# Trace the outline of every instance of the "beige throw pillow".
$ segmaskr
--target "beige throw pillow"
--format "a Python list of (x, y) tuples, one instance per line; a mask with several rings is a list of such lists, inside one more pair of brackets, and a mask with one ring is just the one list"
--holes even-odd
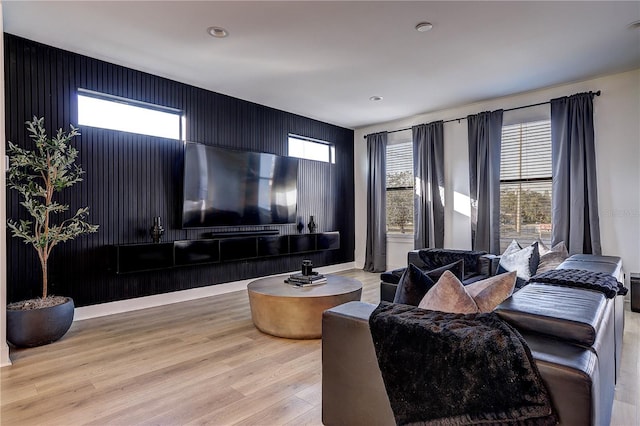
[(491, 312), (501, 303), (511, 295), (515, 286), (517, 273), (515, 271), (498, 275), (479, 281), (477, 281), (465, 287), (466, 292), (473, 298), (480, 312), (486, 313)]
[(540, 252), (540, 259), (538, 268), (536, 273), (540, 273), (555, 269), (563, 262), (569, 257), (569, 254), (564, 242), (564, 240), (549, 249), (545, 246), (545, 253)]
[(472, 297), (468, 294), (460, 281), (449, 271), (445, 271), (437, 282), (426, 294), (418, 305), (419, 308), (450, 313), (458, 313), (465, 314), (478, 312), (478, 307)]

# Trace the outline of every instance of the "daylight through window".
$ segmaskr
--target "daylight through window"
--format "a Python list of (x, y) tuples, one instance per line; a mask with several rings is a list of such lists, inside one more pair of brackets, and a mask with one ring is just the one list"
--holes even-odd
[(503, 251), (514, 238), (523, 244), (531, 243), (539, 238), (546, 244), (550, 243), (551, 237), (552, 154), (550, 120), (505, 126), (502, 130), (502, 139), (500, 181), (500, 229), (501, 251)]
[(78, 125), (83, 126), (88, 126), (134, 133), (172, 139), (181, 139), (182, 113), (178, 110), (143, 103), (88, 91), (79, 90), (77, 98), (78, 102)]
[(412, 142), (402, 142), (404, 143), (392, 144), (387, 145), (386, 154), (387, 154), (386, 163), (386, 202), (387, 224), (387, 232), (394, 233), (403, 233), (413, 235), (414, 194), (413, 163)]
[(288, 156), (293, 157), (330, 163), (335, 164), (335, 147), (331, 144), (327, 142), (313, 140), (292, 135), (289, 135), (288, 140)]

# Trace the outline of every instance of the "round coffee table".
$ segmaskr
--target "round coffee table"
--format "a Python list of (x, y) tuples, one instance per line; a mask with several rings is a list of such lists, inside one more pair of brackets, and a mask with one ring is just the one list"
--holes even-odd
[(323, 311), (347, 302), (361, 300), (362, 283), (354, 279), (335, 275), (327, 275), (327, 283), (312, 286), (300, 287), (283, 282), (287, 276), (270, 277), (256, 280), (247, 285), (253, 323), (260, 331), (275, 336), (294, 339), (311, 339), (320, 338), (322, 334), (322, 315)]

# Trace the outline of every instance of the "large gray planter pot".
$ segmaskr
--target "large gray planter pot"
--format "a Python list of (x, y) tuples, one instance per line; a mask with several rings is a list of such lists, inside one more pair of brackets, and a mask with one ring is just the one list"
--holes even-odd
[(7, 340), (16, 347), (34, 347), (48, 344), (58, 340), (68, 331), (72, 323), (74, 315), (74, 300), (68, 297), (65, 303), (58, 305), (39, 309), (25, 310), (7, 310)]

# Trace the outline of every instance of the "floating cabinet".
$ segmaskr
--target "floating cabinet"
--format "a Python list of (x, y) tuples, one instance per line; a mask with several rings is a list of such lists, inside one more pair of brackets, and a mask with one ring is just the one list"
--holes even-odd
[(204, 264), (256, 259), (325, 250), (332, 250), (340, 248), (340, 232), (328, 232), (326, 233), (286, 235), (273, 235), (235, 236), (227, 238), (218, 238), (195, 240), (180, 240), (171, 242), (115, 245), (109, 247), (109, 269), (119, 274)]

